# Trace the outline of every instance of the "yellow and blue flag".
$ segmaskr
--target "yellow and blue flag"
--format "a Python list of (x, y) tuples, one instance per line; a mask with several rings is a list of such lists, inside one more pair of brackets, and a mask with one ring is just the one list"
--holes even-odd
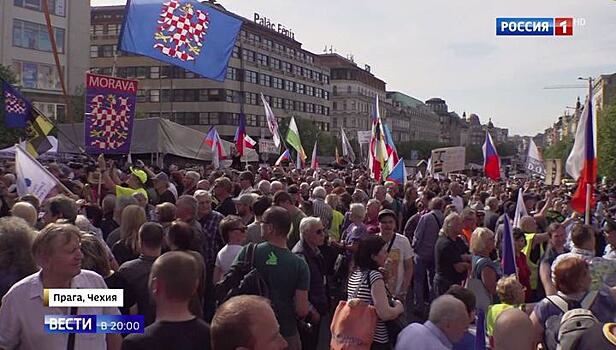
[(242, 24), (241, 20), (209, 5), (193, 0), (129, 0), (126, 6), (124, 21), (118, 45), (120, 50), (153, 58), (166, 63), (178, 66), (207, 78), (219, 81), (224, 81), (229, 60)]

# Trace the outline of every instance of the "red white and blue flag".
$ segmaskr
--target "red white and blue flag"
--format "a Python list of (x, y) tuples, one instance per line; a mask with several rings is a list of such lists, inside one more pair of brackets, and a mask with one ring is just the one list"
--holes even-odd
[(594, 188), (597, 175), (596, 138), (596, 132), (591, 100), (592, 92), (589, 90), (589, 96), (584, 107), (582, 115), (578, 124), (573, 147), (566, 163), (566, 170), (568, 174), (577, 180), (577, 189), (571, 200), (571, 206), (576, 212), (581, 213), (585, 212), (586, 208), (586, 202), (587, 186), (590, 185), (591, 200), (590, 204), (591, 208), (595, 204)]
[(403, 158), (400, 158), (396, 165), (393, 167), (386, 179), (388, 181), (392, 181), (396, 183), (397, 184), (404, 184), (407, 180), (407, 174)]
[(483, 151), (484, 159), (484, 172), (485, 176), (491, 179), (497, 181), (500, 177), (500, 159), (497, 152), (491, 137), (490, 133), (486, 131), (486, 136), (485, 141), (482, 147)]
[(290, 153), (288, 149), (286, 149), (280, 156), (275, 163), (276, 166), (280, 165), (282, 161), (289, 161), (291, 158)]
[(311, 161), (311, 169), (315, 169), (319, 168), (319, 165), (317, 157), (317, 150), (318, 138), (315, 142), (313, 149)]
[(517, 274), (517, 270), (515, 260), (515, 255), (513, 235), (510, 219), (508, 215), (505, 215), (503, 235), (502, 242), (502, 257), (501, 262), (502, 266), (502, 270), (505, 276)]
[(236, 148), (240, 157), (244, 156), (244, 149), (247, 148), (253, 149), (257, 142), (255, 141), (247, 135), (246, 130), (246, 118), (244, 114), (240, 113), (238, 130), (237, 128), (235, 135), (234, 140), (236, 144)]
[(220, 160), (226, 159), (226, 155), (219, 135), (215, 127), (212, 126), (209, 131), (205, 138), (205, 142), (210, 148), (213, 154), (213, 163), (215, 168), (218, 168), (220, 164)]

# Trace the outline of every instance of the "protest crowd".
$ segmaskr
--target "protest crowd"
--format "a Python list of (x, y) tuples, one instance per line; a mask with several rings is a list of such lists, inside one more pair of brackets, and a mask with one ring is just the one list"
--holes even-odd
[[(408, 178), (405, 183), (373, 181), (364, 167), (353, 165), (319, 170), (247, 165), (242, 170), (207, 167), (147, 166), (142, 162), (120, 166), (99, 156), (96, 165), (49, 163), (46, 167), (71, 193), (50, 195), (42, 201), (31, 195), (16, 195), (14, 165), (5, 162), (1, 179), (0, 234), (0, 349), (66, 349), (67, 334), (45, 335), (42, 324), (45, 313), (69, 314), (69, 310), (56, 310), (43, 306), (42, 288), (123, 288), (125, 307), (78, 310), (78, 314), (143, 314), (147, 328), (143, 334), (77, 334), (72, 340), (74, 349), (291, 349), (344, 348), (345, 342), (355, 342), (356, 349), (476, 349), (476, 342), (493, 349), (613, 349), (616, 332), (616, 188), (600, 185), (589, 225), (569, 206), (574, 186), (544, 186), (540, 180), (493, 180), (457, 174)], [(509, 266), (505, 251), (509, 251), (514, 265)]]

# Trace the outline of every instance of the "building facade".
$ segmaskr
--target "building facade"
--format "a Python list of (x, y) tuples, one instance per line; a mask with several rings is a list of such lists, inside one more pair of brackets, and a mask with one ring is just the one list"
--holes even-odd
[(439, 138), (439, 142), (449, 145), (461, 145), (461, 118), (454, 112), (449, 112), (446, 101), (440, 98), (432, 98), (424, 102), (430, 110), (439, 116), (440, 127), (439, 130), (440, 135)]
[[(63, 120), (66, 114), (66, 104), (62, 94), (60, 75), (56, 66), (42, 6), (44, 0), (2, 0), (0, 4), (0, 64), (12, 68), (16, 75), (21, 91), (49, 118)], [(57, 46), (67, 94), (76, 96), (85, 84), (85, 73), (89, 68), (88, 50), (89, 46), (89, 38), (86, 34), (90, 24), (90, 1), (47, 0), (54, 35)]]
[(322, 131), (328, 132), (331, 127), (330, 117), (331, 103), (330, 72), (328, 68), (318, 63), (315, 54), (303, 49), (301, 43), (295, 40), (295, 34), (287, 29), (279, 31), (265, 25), (260, 15), (255, 13), (254, 21), (226, 12), (243, 20), (242, 29), (235, 45), (224, 83), (202, 78), (191, 72), (147, 58), (116, 51), (116, 43), (123, 18), (124, 6), (92, 7), (92, 16), (90, 57), (92, 70), (104, 74), (139, 80), (137, 117), (162, 117), (204, 132), (215, 125), (222, 138), (229, 139), (235, 134), (241, 112), (246, 115), (247, 132), (250, 136), (260, 138), (271, 138), (260, 96), (264, 95), (279, 121), (293, 117), (310, 120)]
[[(337, 129), (343, 127), (348, 137), (352, 139), (357, 138), (357, 131), (371, 130), (371, 118), (373, 114), (375, 97), (379, 95), (379, 106), (381, 118), (386, 120), (391, 109), (387, 104), (385, 87), (386, 83), (370, 72), (369, 66), (362, 68), (352, 61), (337, 54), (332, 53), (317, 56), (317, 62), (330, 70), (332, 92), (331, 96), (332, 106), (331, 112), (332, 128)], [(403, 123), (393, 128), (403, 127)]]
[(401, 138), (403, 138), (407, 141), (418, 141), (439, 142), (440, 136), (440, 120), (438, 115), (431, 111), (429, 107), (419, 100), (400, 92), (393, 92), (387, 92), (387, 99), (396, 109), (396, 113), (400, 114), (402, 120), (408, 120), (409, 128), (402, 132)]

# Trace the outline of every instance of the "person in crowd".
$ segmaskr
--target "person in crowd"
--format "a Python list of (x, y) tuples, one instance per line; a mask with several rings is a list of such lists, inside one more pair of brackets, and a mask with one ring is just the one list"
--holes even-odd
[(395, 319), (404, 312), (404, 307), (401, 301), (394, 299), (392, 304), (390, 304), (387, 294), (383, 275), (380, 270), (385, 267), (387, 256), (387, 246), (385, 240), (379, 236), (369, 236), (359, 242), (357, 250), (353, 258), (355, 268), (348, 278), (347, 293), (348, 300), (357, 298), (375, 307), (378, 319), (375, 331), (373, 337), (373, 342), (372, 349), (392, 349), (393, 339), (389, 339), (385, 322), (391, 320)]
[(486, 314), (486, 335), (490, 337), (492, 336), (495, 322), (500, 313), (511, 308), (517, 308), (525, 312), (528, 310), (529, 312), (533, 309), (526, 304), (525, 303), (525, 288), (518, 280), (515, 275), (500, 278), (497, 282), (496, 289), (500, 303), (491, 305)]
[(121, 239), (122, 233), (121, 227), (122, 215), (125, 208), (130, 205), (137, 205), (137, 201), (131, 196), (119, 196), (121, 197), (116, 197), (116, 201), (113, 218), (114, 222), (118, 224), (117, 228), (110, 232), (105, 241), (110, 248)]
[(499, 217), (498, 213), (499, 205), (499, 201), (497, 197), (490, 197), (486, 199), (484, 209), (485, 212), (484, 217), (484, 227), (488, 228), (494, 232), (496, 232), (496, 225)]
[(405, 189), (404, 195), (404, 199), (402, 203), (401, 212), (401, 218), (399, 228), (405, 228), (407, 223), (413, 215), (415, 215), (418, 211), (417, 204), (416, 206), (416, 201), (418, 197), (417, 189), (413, 186), (409, 186), (409, 187)]
[(275, 180), (271, 182), (270, 193), (274, 193), (274, 194), (279, 191), (285, 191), (285, 186), (281, 181)]
[(122, 343), (122, 350), (161, 349), (180, 349), (193, 350), (210, 349), (210, 332), (209, 325), (192, 312), (189, 306), (190, 302), (198, 292), (201, 277), (199, 267), (194, 257), (183, 252), (174, 251), (165, 253), (155, 260), (151, 267), (151, 272), (149, 278), (149, 289), (156, 306), (156, 322), (146, 327), (143, 334), (134, 333), (127, 336)]
[(26, 221), (28, 225), (33, 228), (37, 226), (36, 225), (38, 220), (38, 214), (35, 207), (31, 204), (27, 202), (20, 201), (15, 203), (12, 207), (10, 213), (11, 211), (11, 216), (20, 218)]
[(257, 189), (259, 190), (262, 195), (269, 196), (271, 195), (271, 185), (270, 181), (266, 179), (263, 179), (259, 181), (257, 185)]
[(241, 349), (264, 350), (282, 350), (287, 349), (287, 342), (279, 331), (280, 327), (269, 300), (260, 296), (250, 295), (239, 295), (228, 300), (217, 309), (211, 324), (210, 331), (212, 350), (232, 350)]
[(325, 229), (319, 218), (315, 217), (305, 217), (300, 223), (300, 240), (291, 251), (301, 257), (306, 261), (310, 274), (310, 283), (308, 291), (309, 309), (308, 314), (305, 321), (312, 326), (308, 327), (299, 327), (299, 332), (303, 350), (316, 350), (318, 344), (320, 323), (322, 318), (326, 315), (329, 310), (329, 301), (326, 288), (324, 281), (325, 275), (325, 270), (324, 259), (319, 249), (324, 243), (325, 237)]
[(281, 207), (285, 209), (289, 214), (291, 218), (291, 226), (287, 236), (287, 245), (289, 249), (292, 249), (299, 240), (300, 238), (300, 234), (299, 227), (302, 219), (306, 217), (306, 214), (293, 204), (293, 199), (289, 193), (284, 191), (279, 191), (274, 194), (273, 200), (273, 204)]
[(496, 284), (501, 275), (500, 265), (489, 257), (495, 248), (495, 234), (487, 228), (477, 228), (471, 236), (470, 249), (472, 255), (471, 268), (471, 278), (480, 279), (483, 287), (487, 293), (489, 300), (478, 300), (478, 307), (485, 307), (483, 303), (492, 304), (496, 295)]
[(130, 168), (130, 174), (126, 181), (127, 187), (121, 186), (122, 182), (119, 178), (113, 166), (113, 162), (111, 162), (111, 169), (109, 169), (106, 162), (103, 154), (101, 154), (98, 159), (98, 166), (102, 174), (103, 183), (106, 189), (113, 192), (117, 197), (128, 196), (132, 196), (133, 193), (138, 192), (143, 193), (146, 197), (148, 197), (145, 185), (148, 179), (146, 172), (137, 168), (133, 167)]
[(204, 316), (205, 306), (204, 299), (207, 291), (205, 286), (206, 282), (206, 269), (203, 257), (198, 250), (198, 245), (195, 241), (194, 233), (191, 227), (187, 223), (180, 221), (176, 221), (170, 226), (167, 238), (167, 246), (173, 251), (179, 251), (184, 252), (192, 256), (196, 261), (198, 266), (200, 279), (198, 288), (196, 293), (191, 300), (190, 305), (191, 312), (201, 318)]
[(467, 245), (469, 244), (472, 233), (478, 226), (477, 223), (477, 212), (470, 208), (466, 208), (461, 212), (462, 226), (463, 224), (462, 231), (462, 237)]
[(450, 194), (449, 196), (451, 199), (451, 203), (454, 204), (458, 213), (462, 213), (464, 208), (464, 201), (462, 197), (460, 196), (462, 193), (463, 188), (462, 187), (458, 182), (452, 182), (449, 186), (449, 190)]
[(380, 235), (386, 243), (387, 247), (387, 262), (385, 266), (385, 271), (387, 278), (387, 285), (393, 296), (399, 300), (406, 301), (407, 293), (410, 287), (413, 273), (413, 257), (414, 253), (408, 240), (405, 236), (395, 232), (397, 223), (398, 222), (396, 213), (392, 210), (388, 209), (384, 209), (378, 215), (380, 230)]
[[(102, 277), (96, 273), (81, 268), (83, 256), (79, 246), (81, 237), (80, 231), (74, 225), (51, 223), (37, 234), (32, 245), (32, 253), (37, 264), (41, 269), (15, 283), (4, 296), (0, 308), (0, 349), (67, 349), (67, 343), (72, 342), (75, 349), (120, 349), (121, 338), (120, 334), (57, 334), (52, 337), (46, 333), (42, 323), (46, 315), (57, 313), (58, 309), (45, 306), (42, 290), (52, 288), (94, 288), (107, 289), (106, 285)], [(78, 308), (72, 312), (69, 308), (60, 309), (63, 314), (88, 312), (88, 314), (109, 315), (116, 315), (120, 312), (114, 307), (89, 307), (85, 309)]]
[(603, 286), (599, 292), (591, 292), (592, 279), (588, 263), (578, 256), (570, 254), (563, 254), (553, 263), (553, 282), (557, 291), (556, 295), (544, 298), (535, 305), (531, 315), (531, 319), (538, 342), (543, 342), (545, 348), (549, 350), (556, 350), (559, 322), (553, 318), (562, 316), (568, 309), (581, 307), (590, 310), (599, 322), (613, 322), (616, 314), (616, 289)]
[(396, 346), (396, 350), (411, 349), (424, 349), (443, 350), (452, 349), (453, 344), (462, 340), (469, 327), (470, 322), (468, 313), (464, 303), (451, 295), (442, 295), (434, 300), (431, 304), (428, 320), (424, 323), (414, 323), (408, 326), (400, 333)]
[(230, 215), (237, 215), (235, 204), (231, 196), (233, 189), (232, 183), (229, 178), (225, 177), (220, 177), (215, 180), (214, 185), (213, 192), (219, 204), (216, 206), (215, 210), (225, 216)]
[[(148, 279), (154, 262), (161, 254), (161, 250), (163, 239), (163, 228), (160, 224), (149, 222), (142, 225), (139, 230), (140, 256), (136, 259), (130, 260), (122, 264), (117, 273), (124, 284), (123, 288), (133, 294), (132, 298), (136, 304), (138, 314), (144, 315), (144, 321), (146, 326), (152, 324), (155, 319), (155, 308), (153, 303), (150, 298), (148, 287)], [(125, 305), (130, 306), (129, 303), (125, 302)], [(164, 202), (170, 204), (169, 202)]]
[[(290, 252), (287, 246), (287, 236), (291, 227), (291, 216), (287, 210), (278, 206), (272, 206), (265, 211), (262, 218), (261, 225), (262, 235), (265, 241), (257, 245), (254, 251), (254, 266), (266, 282), (270, 291), (270, 296), (275, 313), (281, 328), (280, 331), (289, 345), (289, 349), (301, 349), (301, 342), (296, 323), (297, 318), (302, 319), (308, 315), (309, 311), (308, 293), (310, 274), (307, 264), (303, 259)], [(236, 262), (243, 261), (246, 254), (246, 247), (239, 252)]]
[(32, 227), (19, 217), (5, 217), (0, 219), (0, 304), (3, 297), (12, 285), (23, 278), (34, 273), (38, 269), (32, 255), (31, 246), (36, 234)]
[(333, 216), (333, 208), (326, 203), (325, 199), (327, 195), (327, 192), (324, 187), (318, 186), (313, 189), (312, 194), (312, 205), (313, 211), (311, 216), (319, 217), (325, 228), (328, 234), (331, 227)]
[(205, 253), (203, 247), (209, 243), (205, 238), (203, 232), (203, 227), (198, 220), (198, 201), (193, 195), (181, 195), (176, 202), (176, 214), (177, 220), (188, 224), (191, 228), (193, 236), (193, 242), (194, 246), (190, 249), (200, 252), (203, 256)]
[(340, 206), (340, 197), (335, 194), (330, 194), (326, 196), (325, 201), (332, 209), (332, 219), (329, 232), (329, 239), (332, 240), (339, 241), (341, 234), (341, 229), (344, 218), (344, 215), (338, 210)]
[(383, 185), (377, 185), (373, 187), (372, 196), (372, 198), (378, 200), (381, 205), (381, 206), (386, 205), (388, 206), (390, 204), (386, 203), (385, 204), (386, 199), (387, 191), (386, 187)]
[(120, 229), (121, 231), (121, 237), (119, 241), (113, 245), (112, 249), (111, 249), (116, 260), (120, 265), (124, 262), (138, 258), (139, 254), (139, 229), (146, 221), (145, 213), (143, 209), (137, 205), (129, 205), (123, 210)]
[(547, 296), (555, 294), (556, 290), (553, 284), (551, 276), (551, 267), (556, 258), (561, 254), (568, 252), (568, 250), (565, 246), (566, 240), (566, 236), (565, 227), (561, 224), (554, 222), (548, 226), (547, 232), (549, 236), (548, 246), (541, 260), (540, 267), (540, 277), (545, 292)]
[(461, 285), (466, 278), (470, 269), (470, 265), (471, 257), (468, 251), (468, 247), (461, 238), (462, 230), (462, 218), (456, 213), (448, 215), (444, 220), (443, 226), (435, 245), (435, 269), (436, 271), (434, 280), (435, 296), (439, 296), (443, 294), (453, 285)]
[(529, 336), (533, 330), (533, 325), (526, 313), (516, 308), (512, 308), (501, 313), (495, 322), (494, 329), (494, 350), (533, 350), (537, 349), (537, 344), (533, 337)]
[(200, 176), (198, 172), (194, 171), (187, 171), (184, 176), (182, 182), (183, 186), (183, 190), (181, 194), (182, 195), (187, 195), (192, 196), (197, 189), (197, 184), (200, 179)]
[[(418, 314), (425, 314), (426, 308), (426, 303), (429, 303), (433, 296), (433, 284), (435, 272), (434, 265), (435, 245), (444, 220), (443, 213), (444, 201), (440, 198), (433, 198), (429, 204), (429, 212), (422, 215), (419, 221), (413, 237), (412, 247), (415, 252), (414, 263), (413, 298), (415, 305), (415, 309)], [(426, 292), (425, 287), (426, 279), (428, 286), (428, 295), (430, 296), (427, 301), (425, 297)]]
[(255, 221), (251, 223), (247, 226), (247, 238), (245, 243), (259, 243), (263, 241), (261, 233), (261, 222), (262, 216), (267, 209), (272, 205), (272, 200), (268, 196), (260, 195), (255, 201), (253, 205), (253, 209), (255, 216)]
[(409, 240), (412, 244), (414, 238), (414, 234), (420, 219), (423, 215), (429, 212), (429, 202), (437, 195), (432, 192), (428, 190), (424, 190), (419, 198), (414, 202), (417, 208), (417, 212), (409, 218), (404, 227), (404, 234)]
[(247, 236), (246, 232), (247, 229), (242, 219), (237, 216), (231, 215), (222, 219), (219, 226), (220, 228), (220, 233), (225, 244), (217, 254), (213, 274), (212, 283), (214, 284), (218, 283), (229, 270), (239, 252), (242, 248)]
[(224, 243), (219, 229), (221, 220), (225, 217), (222, 214), (212, 209), (212, 198), (209, 193), (203, 190), (196, 190), (194, 196), (197, 200), (198, 206), (198, 212), (197, 216), (198, 220), (201, 225), (203, 233), (203, 237), (201, 249), (204, 253), (204, 259), (206, 263), (207, 273), (208, 276), (212, 276), (217, 253), (223, 247)]
[(616, 286), (616, 264), (612, 261), (599, 257), (595, 257), (595, 247), (596, 237), (594, 229), (592, 226), (581, 224), (576, 224), (571, 231), (571, 238), (573, 246), (570, 252), (561, 254), (557, 257), (552, 265), (552, 278), (554, 281), (554, 273), (556, 265), (562, 260), (573, 256), (581, 258), (588, 263), (592, 279), (591, 289), (594, 291), (599, 290), (604, 284), (612, 287)]
[[(156, 206), (156, 215), (157, 219), (156, 222), (160, 224), (163, 229), (164, 235), (165, 237), (170, 226), (172, 222), (176, 220), (176, 206), (169, 202), (164, 202)], [(165, 246), (165, 244), (162, 245)]]
[(368, 236), (368, 232), (367, 227), (364, 223), (366, 215), (366, 207), (361, 203), (352, 203), (350, 209), (350, 221), (351, 223), (347, 228), (343, 234), (341, 244), (337, 244), (337, 242), (331, 242), (335, 245), (343, 249), (349, 258), (351, 258), (353, 253), (356, 252), (359, 241)]
[(529, 267), (527, 263), (528, 260), (526, 256), (522, 251), (526, 245), (526, 236), (522, 230), (522, 229), (515, 227), (512, 231), (512, 235), (514, 243), (515, 256), (515, 260), (517, 275), (518, 279), (523, 286), (525, 290), (525, 300), (530, 303), (531, 293), (530, 277), (531, 273)]
[(43, 221), (45, 225), (59, 221), (57, 220), (62, 220), (67, 223), (74, 223), (77, 215), (77, 208), (76, 204), (74, 200), (63, 195), (58, 195), (48, 199), (45, 203), (44, 208), (44, 212)]
[(605, 250), (603, 257), (605, 259), (612, 260), (616, 260), (616, 221), (610, 218), (606, 218), (603, 227), (603, 232), (607, 244)]
[[(530, 271), (530, 291), (527, 292), (528, 298), (532, 300), (537, 300), (545, 294), (539, 281), (539, 268), (540, 260), (544, 253), (545, 249), (545, 243), (549, 240), (549, 235), (546, 233), (539, 233), (535, 218), (530, 216), (525, 216), (520, 219), (520, 228), (524, 232), (525, 240), (525, 245), (522, 251), (526, 257), (527, 261), (527, 265)], [(532, 199), (537, 197), (528, 197)]]
[(369, 234), (378, 234), (379, 230), (378, 214), (381, 209), (382, 205), (380, 201), (375, 198), (371, 198), (373, 199), (368, 200), (366, 207), (366, 213), (365, 224)]
[(163, 172), (160, 172), (152, 178), (155, 191), (158, 195), (158, 204), (166, 203), (170, 203), (174, 204), (177, 198), (174, 194), (170, 189), (170, 182), (169, 178), (167, 174)]
[(236, 206), (237, 214), (243, 221), (244, 225), (248, 225), (254, 221), (253, 205), (257, 195), (252, 193), (247, 193), (241, 195), (233, 200)]
[(146, 215), (146, 217), (147, 221), (151, 221), (155, 220), (155, 206), (151, 204), (148, 202), (148, 198), (146, 197), (141, 193), (137, 192), (138, 193), (133, 193), (132, 197), (137, 201), (137, 205), (138, 205), (143, 208)]
[(240, 192), (240, 196), (244, 194), (252, 193), (254, 190), (253, 185), (254, 187), (254, 175), (249, 171), (245, 171), (239, 174), (239, 182), (241, 190)]
[[(463, 302), (469, 317), (469, 323), (472, 325), (476, 320), (476, 300), (473, 292), (459, 285), (453, 285), (447, 290), (446, 294), (454, 296), (457, 299)], [(476, 336), (476, 329), (471, 331), (470, 326), (461, 340), (453, 344), (453, 350), (475, 350)]]

